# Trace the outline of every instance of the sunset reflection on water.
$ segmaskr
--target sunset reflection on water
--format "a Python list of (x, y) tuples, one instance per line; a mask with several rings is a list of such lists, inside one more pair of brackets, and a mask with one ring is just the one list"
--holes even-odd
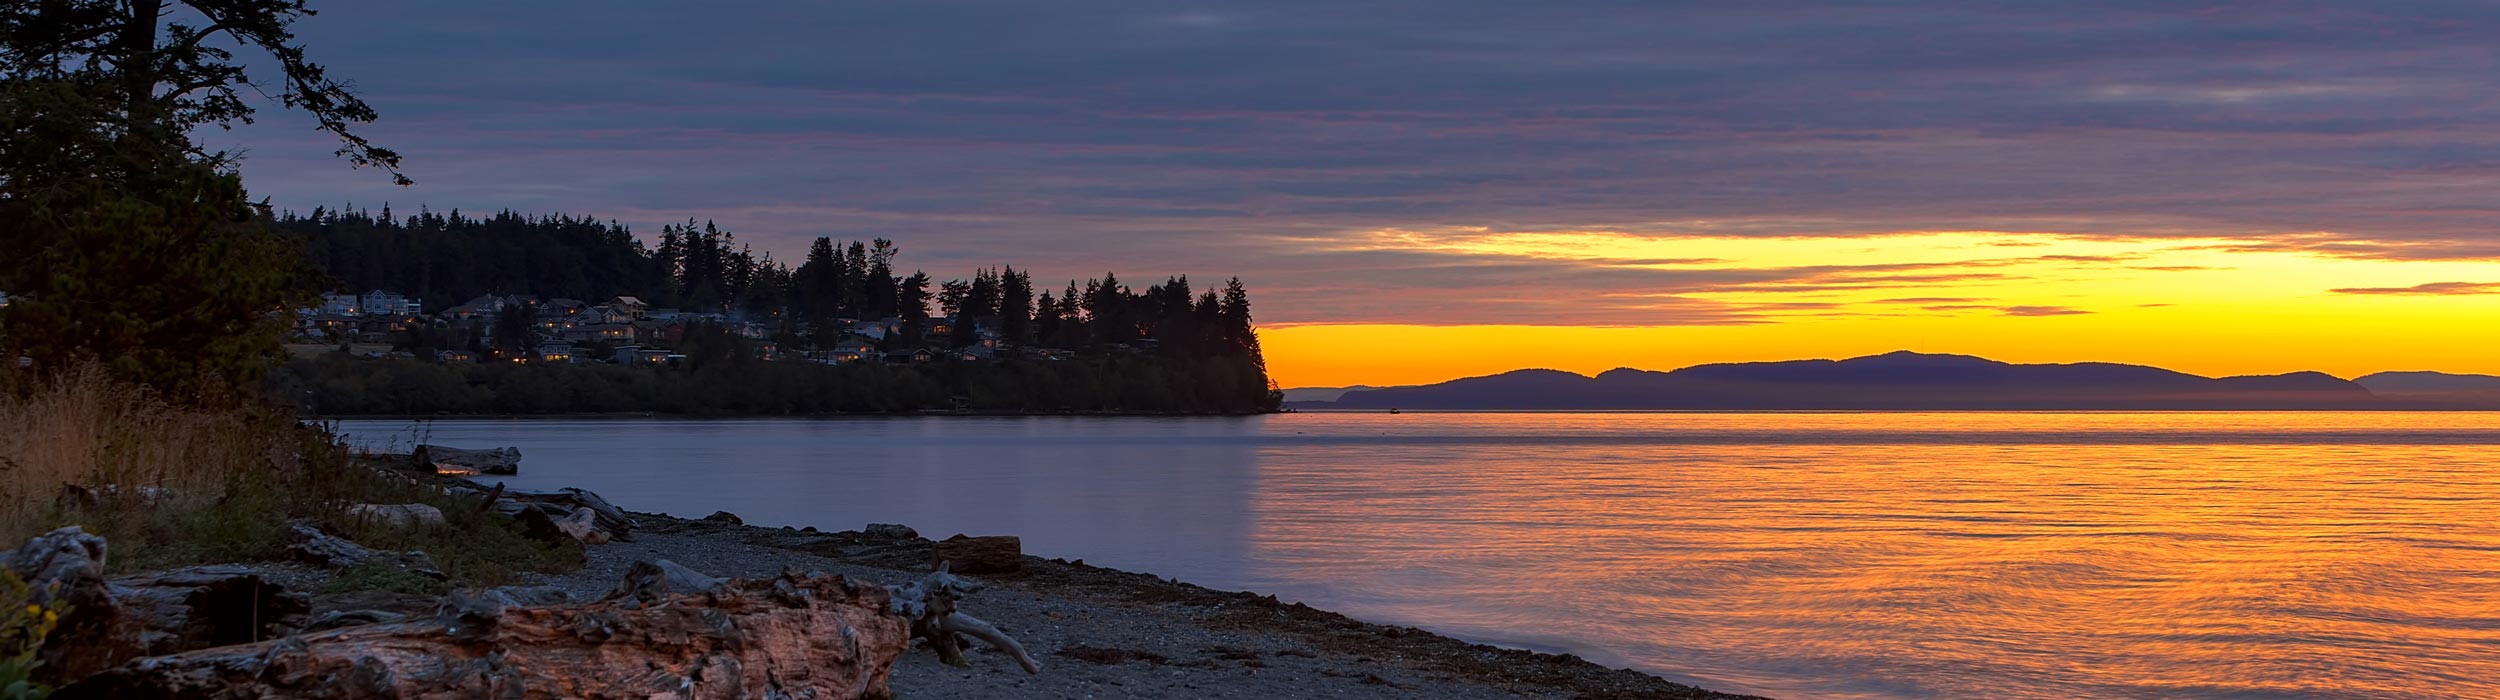
[(1256, 546), (1277, 589), (1352, 589), (1338, 605), (1364, 617), (1430, 622), (1438, 631), (1580, 652), (1604, 661), (1699, 676), (1712, 686), (1792, 697), (1973, 697), (2500, 698), (2500, 492), (2500, 419), (2468, 414), (1651, 414), (1328, 415), (1325, 434), (1354, 439), (1400, 434), (1411, 439), (1353, 453), (1325, 443), (1268, 449), (1261, 462), (1307, 467), (1267, 470), (1260, 481)]

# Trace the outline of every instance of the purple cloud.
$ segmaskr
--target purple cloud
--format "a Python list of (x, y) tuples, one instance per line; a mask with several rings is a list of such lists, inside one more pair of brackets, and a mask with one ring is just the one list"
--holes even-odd
[(2420, 284), (2408, 287), (2381, 287), (2337, 288), (2329, 291), (2341, 294), (2372, 295), (2469, 295), (2500, 294), (2500, 283), (2446, 282)]
[(2077, 315), (2094, 313), (2090, 311), (2059, 306), (2009, 306), (2000, 308), (2005, 316), (2023, 316), (2027, 317)]

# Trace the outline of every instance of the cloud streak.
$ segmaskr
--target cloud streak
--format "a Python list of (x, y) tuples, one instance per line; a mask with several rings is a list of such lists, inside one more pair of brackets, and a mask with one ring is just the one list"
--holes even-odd
[(2437, 282), (2404, 287), (2372, 287), (2338, 288), (2329, 291), (2340, 294), (2367, 295), (2414, 295), (2435, 296), (2500, 294), (2500, 283), (2450, 282)]

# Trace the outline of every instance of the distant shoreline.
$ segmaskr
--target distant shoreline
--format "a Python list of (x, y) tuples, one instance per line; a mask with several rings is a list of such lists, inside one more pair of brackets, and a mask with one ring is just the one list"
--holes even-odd
[(1406, 409), (1300, 406), (1288, 404), (1285, 413), (1368, 414), (1482, 414), (1515, 413), (1564, 414), (1754, 414), (1989, 413), (2080, 414), (2193, 413), (2484, 413), (2500, 411), (2500, 407), (2483, 408), (2448, 406), (2424, 407), (2326, 408), (1991, 408), (1908, 408), (1892, 409), (1870, 408), (1695, 408), (1420, 408)]

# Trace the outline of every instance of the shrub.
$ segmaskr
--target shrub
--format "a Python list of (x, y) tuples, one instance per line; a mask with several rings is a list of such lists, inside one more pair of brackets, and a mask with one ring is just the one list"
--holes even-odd
[(0, 568), (0, 700), (40, 700), (49, 694), (50, 689), (33, 681), (32, 675), (38, 663), (37, 656), (44, 640), (68, 609), (57, 600), (44, 604), (36, 603), (35, 591), (6, 568)]

